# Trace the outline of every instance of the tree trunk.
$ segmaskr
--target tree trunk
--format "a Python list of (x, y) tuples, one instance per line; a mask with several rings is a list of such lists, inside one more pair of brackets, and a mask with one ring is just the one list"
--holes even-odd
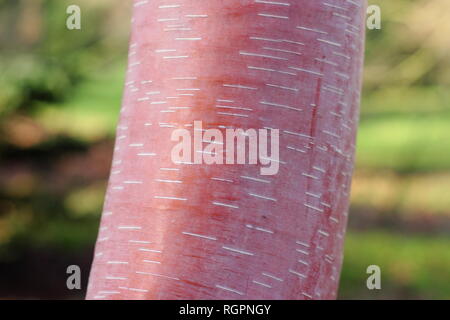
[[(134, 1), (128, 71), (112, 168), (87, 294), (87, 299), (332, 299), (336, 297), (341, 265), (357, 127), (364, 38), (365, 0), (278, 0), (274, 1), (252, 0), (170, 1)], [(193, 121), (201, 121), (203, 129), (217, 128), (222, 131), (227, 128), (258, 129), (279, 129), (279, 151), (278, 172), (273, 175), (261, 175), (262, 164), (194, 164), (174, 162), (171, 153), (175, 143), (171, 138), (173, 130), (183, 128), (195, 134)]]

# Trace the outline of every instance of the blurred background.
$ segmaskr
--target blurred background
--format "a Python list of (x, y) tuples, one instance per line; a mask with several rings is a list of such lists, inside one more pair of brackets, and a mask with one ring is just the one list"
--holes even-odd
[[(121, 0), (0, 0), (0, 299), (31, 298), (79, 299), (84, 297), (84, 290), (67, 290), (66, 283), (66, 266), (74, 264), (81, 266), (83, 289), (86, 285), (111, 161), (115, 127), (121, 101), (127, 58), (129, 23), (131, 12), (129, 2)], [(450, 40), (450, 0), (369, 0), (369, 4), (380, 5), (382, 12), (382, 30), (367, 30), (367, 43), (364, 87), (355, 176), (353, 184), (349, 226), (345, 248), (345, 257), (341, 281), (340, 299), (450, 299)], [(366, 286), (366, 267), (373, 264), (379, 265), (382, 272), (382, 289), (369, 291)], [(71, 3), (81, 6), (81, 31), (66, 29), (66, 9)]]

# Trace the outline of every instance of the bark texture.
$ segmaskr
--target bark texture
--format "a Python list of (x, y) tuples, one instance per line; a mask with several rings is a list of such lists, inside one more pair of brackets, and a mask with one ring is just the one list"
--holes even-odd
[[(153, 0), (134, 2), (128, 71), (112, 168), (87, 294), (87, 299), (331, 299), (336, 297), (341, 265), (357, 127), (364, 38), (365, 0), (278, 0), (274, 1), (244, 0)], [(171, 159), (171, 132), (177, 128), (192, 128), (193, 121), (203, 121), (203, 128), (274, 128), (280, 130), (280, 167), (277, 175), (261, 177), (258, 165), (209, 165), (175, 164)]]

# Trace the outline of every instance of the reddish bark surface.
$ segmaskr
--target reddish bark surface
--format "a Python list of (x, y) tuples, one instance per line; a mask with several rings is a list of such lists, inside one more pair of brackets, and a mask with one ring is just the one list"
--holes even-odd
[[(342, 248), (346, 225), (349, 190), (353, 165), (363, 55), (365, 2), (360, 0), (292, 0), (268, 1), (248, 0), (168, 1), (134, 1), (134, 7), (128, 71), (112, 169), (87, 295), (87, 299), (331, 299), (336, 297), (342, 258)], [(259, 165), (205, 165), (175, 164), (171, 159), (171, 150), (175, 144), (170, 138), (174, 128), (190, 128), (194, 121), (203, 121), (203, 128), (274, 128), (280, 130), (280, 169), (275, 176), (260, 176)]]

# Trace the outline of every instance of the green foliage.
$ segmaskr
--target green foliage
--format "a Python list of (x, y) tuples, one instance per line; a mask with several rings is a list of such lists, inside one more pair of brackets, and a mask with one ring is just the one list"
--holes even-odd
[[(35, 0), (31, 1), (0, 1), (0, 10), (6, 18), (0, 21), (0, 41), (7, 44), (0, 52), (0, 85), (6, 89), (0, 92), (0, 116), (9, 114), (18, 108), (25, 108), (24, 112), (29, 112), (34, 103), (39, 101), (52, 102), (61, 102), (70, 93), (74, 86), (97, 70), (122, 58), (126, 51), (126, 40), (122, 36), (119, 40), (108, 34), (107, 28), (113, 22), (108, 15), (113, 11), (107, 3), (103, 2), (94, 5), (87, 1), (69, 1)], [(84, 27), (81, 31), (74, 31), (66, 29), (66, 7), (71, 4), (83, 5), (82, 20)], [(11, 21), (12, 16), (16, 18)]]

